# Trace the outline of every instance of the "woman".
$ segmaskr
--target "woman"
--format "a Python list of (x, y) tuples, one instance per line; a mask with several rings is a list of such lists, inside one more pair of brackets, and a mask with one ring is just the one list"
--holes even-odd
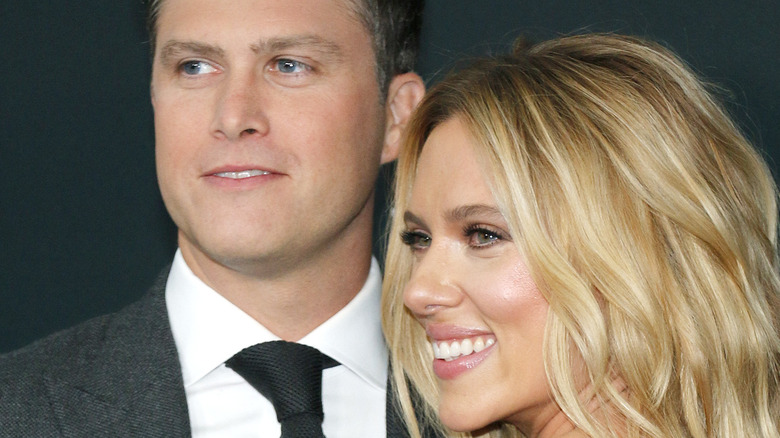
[[(778, 436), (779, 383), (777, 212), (776, 189), (766, 165), (701, 82), (674, 56), (659, 46), (633, 38), (610, 35), (586, 35), (558, 39), (527, 48), (518, 46), (510, 56), (480, 60), (432, 88), (412, 120), (398, 166), (392, 229), (388, 251), (384, 297), (384, 328), (391, 350), (394, 384), (414, 437), (419, 423), (447, 430), (499, 436), (730, 437)], [(417, 417), (410, 406), (419, 394)]]

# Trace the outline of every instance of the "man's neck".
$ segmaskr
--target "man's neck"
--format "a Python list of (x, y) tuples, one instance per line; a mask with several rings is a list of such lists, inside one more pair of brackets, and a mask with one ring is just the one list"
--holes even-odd
[(367, 245), (360, 243), (360, 248), (345, 248), (335, 245), (330, 252), (314, 259), (301, 261), (282, 275), (257, 275), (258, 270), (231, 267), (221, 264), (186, 245), (181, 245), (182, 254), (185, 261), (195, 275), (220, 294), (282, 339), (290, 341), (297, 341), (320, 325), (348, 304), (361, 289), (368, 275), (371, 262), (370, 238)]

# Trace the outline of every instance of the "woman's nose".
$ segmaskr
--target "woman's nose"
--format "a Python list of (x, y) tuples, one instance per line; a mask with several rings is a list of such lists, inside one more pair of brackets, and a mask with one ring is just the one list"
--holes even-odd
[(430, 247), (425, 255), (417, 261), (403, 295), (404, 304), (419, 318), (430, 316), (445, 309), (458, 306), (464, 297), (458, 281), (458, 273), (454, 263), (448, 261), (442, 250)]

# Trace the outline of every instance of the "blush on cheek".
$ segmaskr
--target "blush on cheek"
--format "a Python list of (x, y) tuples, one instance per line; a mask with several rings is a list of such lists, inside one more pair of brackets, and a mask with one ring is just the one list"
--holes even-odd
[(548, 303), (539, 290), (524, 262), (515, 261), (514, 265), (506, 268), (503, 272), (497, 272), (492, 276), (496, 281), (492, 289), (494, 302), (491, 306), (494, 310), (496, 319), (510, 321), (520, 317), (527, 320), (546, 316)]

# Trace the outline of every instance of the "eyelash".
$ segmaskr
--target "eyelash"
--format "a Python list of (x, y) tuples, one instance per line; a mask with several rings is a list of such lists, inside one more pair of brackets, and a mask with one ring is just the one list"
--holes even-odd
[(187, 73), (187, 70), (192, 67), (202, 63), (202, 61), (190, 60), (182, 62), (176, 66), (177, 71), (184, 73)]
[[(304, 74), (313, 70), (311, 66), (301, 61), (295, 59), (289, 58), (278, 58), (272, 61), (271, 66), (272, 71), (276, 71), (280, 73), (287, 74)], [(281, 71), (280, 66), (283, 64), (291, 64), (300, 69), (302, 70), (298, 72), (285, 72)]]
[(404, 244), (408, 246), (414, 251), (423, 249), (424, 247), (420, 246), (420, 240), (426, 240), (429, 246), (431, 238), (426, 234), (419, 231), (402, 231), (401, 234), (401, 239)]
[[(203, 74), (199, 73), (193, 73), (191, 74), (187, 72), (187, 68), (191, 67), (195, 65), (199, 65), (200, 69), (211, 69), (215, 71), (218, 69), (214, 65), (206, 61), (198, 59), (192, 59), (181, 62), (177, 65), (176, 70), (179, 74), (189, 78), (194, 78)], [(213, 73), (211, 70), (205, 73)]]
[[(463, 230), (463, 236), (467, 239), (469, 246), (475, 249), (484, 249), (494, 245), (501, 241), (508, 239), (503, 233), (485, 226), (473, 224), (466, 226)], [(414, 251), (426, 249), (430, 244), (431, 237), (420, 231), (403, 231), (400, 236), (403, 243), (408, 246)], [(473, 241), (479, 233), (488, 236), (490, 241), (486, 243), (476, 243)], [(424, 245), (420, 241), (425, 241)]]
[[(489, 227), (482, 225), (473, 224), (467, 226), (463, 229), (463, 233), (466, 238), (469, 239), (469, 245), (476, 249), (483, 249), (494, 245), (500, 241), (506, 240), (506, 236), (503, 233)], [(480, 233), (491, 237), (489, 243), (475, 244), (471, 241)]]
[[(287, 58), (276, 58), (271, 63), (271, 70), (287, 75), (301, 75), (313, 71), (313, 69), (309, 64), (295, 59)], [(181, 62), (177, 66), (177, 71), (186, 76), (191, 77), (199, 76), (196, 74), (188, 74), (186, 69), (200, 63), (201, 68), (206, 68), (217, 69), (212, 65), (204, 60), (192, 59)], [(293, 66), (294, 69), (300, 69), (300, 71), (288, 72), (282, 71), (281, 65)]]

